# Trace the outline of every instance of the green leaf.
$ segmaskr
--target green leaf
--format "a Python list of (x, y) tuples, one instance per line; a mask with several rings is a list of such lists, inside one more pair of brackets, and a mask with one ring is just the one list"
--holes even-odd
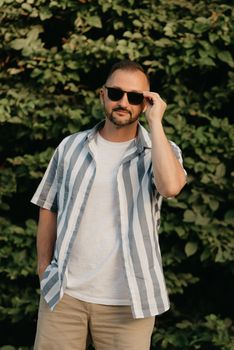
[(41, 20), (43, 21), (52, 17), (53, 14), (52, 13), (48, 7), (41, 7), (40, 10), (39, 15)]
[(30, 43), (38, 39), (39, 34), (43, 32), (44, 31), (42, 26), (40, 25), (35, 25), (37, 26), (33, 26), (31, 30), (28, 32), (27, 37), (27, 42)]
[(219, 202), (218, 201), (214, 199), (210, 199), (208, 203), (209, 207), (214, 211), (216, 211), (219, 207)]
[(133, 21), (133, 25), (137, 27), (142, 27), (142, 22), (140, 20), (136, 19), (134, 20)]
[(229, 210), (225, 213), (224, 218), (225, 222), (229, 223), (233, 225), (234, 225), (234, 209), (231, 209)]
[(31, 13), (33, 9), (32, 10), (32, 6), (28, 3), (23, 3), (21, 6), (22, 8), (30, 13)]
[(234, 65), (233, 58), (230, 52), (228, 51), (222, 51), (217, 54), (217, 55), (220, 60), (226, 63), (231, 67), (233, 67)]
[(226, 169), (225, 165), (221, 163), (222, 164), (219, 164), (216, 168), (215, 176), (219, 178), (221, 178), (225, 175), (226, 171)]
[(102, 24), (101, 19), (97, 16), (88, 16), (86, 19), (87, 23), (93, 27), (100, 28), (102, 28)]
[(210, 220), (210, 218), (208, 217), (203, 216), (199, 215), (197, 215), (196, 218), (195, 223), (196, 225), (205, 226), (209, 224)]
[(198, 244), (195, 242), (187, 242), (185, 246), (185, 252), (187, 257), (189, 257), (193, 255), (197, 252), (198, 248)]
[(42, 26), (38, 25), (33, 27), (28, 31), (27, 36), (27, 37), (23, 39), (24, 38), (15, 39), (10, 42), (10, 46), (16, 50), (20, 50), (24, 49), (29, 50), (31, 45), (31, 47), (37, 43), (41, 41), (37, 39), (39, 38), (38, 37), (41, 32), (43, 32), (43, 30)]
[(184, 222), (194, 222), (196, 220), (196, 216), (194, 212), (191, 210), (185, 210), (184, 215)]
[(11, 41), (10, 45), (13, 49), (18, 50), (19, 50), (23, 49), (25, 45), (25, 41), (27, 40), (23, 39), (14, 39), (16, 40)]
[(200, 63), (201, 64), (207, 66), (216, 66), (216, 65), (213, 59), (207, 56), (202, 56), (204, 57), (201, 57), (199, 61)]

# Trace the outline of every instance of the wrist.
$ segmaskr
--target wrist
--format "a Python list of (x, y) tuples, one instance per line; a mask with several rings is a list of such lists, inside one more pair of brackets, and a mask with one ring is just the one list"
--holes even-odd
[(160, 119), (152, 118), (150, 121), (148, 118), (148, 121), (149, 127), (151, 131), (162, 129), (163, 129), (162, 120)]
[(46, 262), (38, 264), (37, 268), (37, 272), (39, 276), (40, 277), (44, 272), (49, 264), (49, 262)]

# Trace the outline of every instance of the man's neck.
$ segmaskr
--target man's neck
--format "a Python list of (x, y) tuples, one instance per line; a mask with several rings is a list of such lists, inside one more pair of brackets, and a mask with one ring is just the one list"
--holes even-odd
[(105, 139), (112, 142), (123, 142), (131, 140), (135, 138), (137, 133), (137, 127), (138, 123), (136, 122), (132, 124), (121, 127), (122, 126), (117, 126), (112, 123), (108, 120), (106, 120), (103, 128), (99, 130), (101, 136)]

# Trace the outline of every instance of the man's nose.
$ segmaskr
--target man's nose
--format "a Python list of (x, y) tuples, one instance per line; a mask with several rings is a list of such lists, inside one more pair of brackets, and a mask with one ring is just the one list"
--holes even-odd
[(121, 106), (127, 106), (129, 103), (127, 95), (127, 93), (125, 92), (122, 97), (119, 101), (119, 102)]

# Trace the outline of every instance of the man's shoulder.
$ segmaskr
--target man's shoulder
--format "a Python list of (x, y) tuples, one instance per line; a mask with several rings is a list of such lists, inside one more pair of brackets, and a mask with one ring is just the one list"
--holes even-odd
[(91, 130), (92, 129), (87, 129), (89, 130), (81, 131), (77, 132), (73, 134), (67, 136), (62, 140), (58, 146), (58, 150), (64, 150), (62, 149), (72, 146), (75, 142), (77, 145), (81, 142), (85, 141), (87, 138)]

